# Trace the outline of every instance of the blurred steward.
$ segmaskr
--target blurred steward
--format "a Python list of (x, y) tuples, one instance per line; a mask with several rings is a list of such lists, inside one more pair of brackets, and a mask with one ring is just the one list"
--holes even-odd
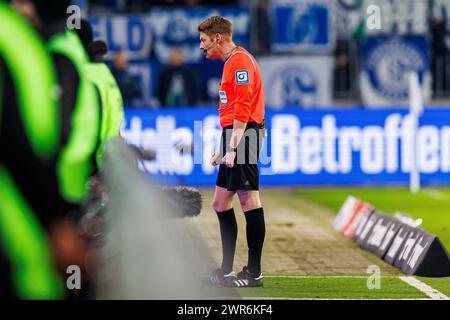
[(101, 108), (101, 121), (100, 136), (96, 154), (97, 165), (101, 168), (103, 164), (103, 155), (104, 143), (109, 139), (119, 136), (120, 128), (124, 115), (122, 96), (116, 81), (110, 70), (103, 61), (103, 57), (107, 52), (107, 46), (105, 42), (99, 40), (94, 41), (92, 28), (86, 20), (81, 20), (81, 28), (77, 30), (79, 36), (88, 54), (90, 62), (85, 65), (86, 74), (89, 80), (95, 87), (100, 98)]
[(188, 106), (192, 106), (198, 104), (199, 98), (201, 93), (198, 75), (194, 69), (188, 65), (184, 64), (184, 58), (182, 49), (178, 47), (173, 47), (170, 52), (169, 65), (162, 69), (159, 75), (157, 92), (161, 107)]
[[(87, 182), (93, 171), (100, 132), (100, 110), (99, 99), (95, 92), (95, 88), (88, 80), (84, 70), (85, 64), (89, 62), (88, 57), (79, 38), (75, 32), (66, 29), (66, 11), (71, 2), (67, 0), (12, 0), (13, 6), (33, 23), (34, 27), (40, 32), (46, 43), (46, 47), (56, 68), (58, 82), (60, 90), (60, 113), (61, 129), (59, 137), (61, 146), (59, 152), (56, 170), (61, 197), (65, 200), (66, 205), (63, 213), (66, 214), (70, 211), (79, 210), (79, 205), (88, 197)], [(49, 233), (53, 246), (55, 258), (59, 271), (66, 276), (66, 270), (69, 265), (78, 265), (84, 273), (86, 244), (78, 233), (75, 222), (67, 219), (60, 219), (52, 224), (49, 228)]]
[(140, 85), (136, 78), (128, 71), (128, 58), (126, 52), (121, 50), (114, 54), (113, 59), (113, 64), (111, 70), (116, 80), (121, 92), (125, 106), (133, 107), (136, 99), (140, 98), (142, 94)]
[(445, 11), (442, 9), (433, 13), (430, 18), (430, 28), (432, 39), (432, 50), (433, 54), (431, 58), (431, 65), (433, 72), (433, 92), (436, 94), (443, 93), (450, 88), (450, 79), (447, 71), (449, 62), (450, 42), (450, 23), (446, 21), (448, 18)]
[(85, 64), (89, 62), (88, 56), (79, 38), (75, 32), (66, 29), (66, 9), (70, 4), (69, 0), (60, 1), (56, 0), (47, 1), (41, 0), (34, 0), (39, 17), (43, 17), (42, 33), (47, 41), (47, 46), (53, 57), (58, 73), (58, 79), (62, 92), (62, 107), (63, 115), (62, 120), (63, 128), (61, 137), (63, 146), (58, 165), (58, 171), (60, 178), (60, 188), (65, 199), (72, 203), (79, 203), (87, 198), (86, 182), (92, 173), (99, 136), (100, 128), (100, 108), (99, 99), (92, 84), (83, 69)]
[[(62, 297), (63, 289), (63, 280), (58, 276), (47, 231), (53, 228), (63, 213), (62, 200), (59, 194), (56, 174), (55, 170), (59, 146), (60, 124), (60, 111), (57, 96), (57, 77), (56, 72), (42, 40), (29, 23), (15, 12), (8, 4), (0, 0), (0, 146), (1, 150), (0, 155), (0, 297), (27, 299), (53, 299)], [(32, 12), (33, 8), (25, 5), (26, 9)]]

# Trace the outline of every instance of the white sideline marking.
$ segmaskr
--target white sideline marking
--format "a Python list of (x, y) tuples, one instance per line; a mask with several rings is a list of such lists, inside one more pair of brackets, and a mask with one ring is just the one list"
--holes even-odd
[(432, 198), (436, 199), (437, 200), (441, 200), (446, 199), (449, 197), (443, 192), (438, 190), (432, 189), (427, 189), (423, 192)]
[(299, 298), (279, 297), (244, 297), (241, 299), (246, 300), (353, 300), (357, 301), (366, 300), (372, 300), (376, 301), (380, 300), (428, 300), (430, 299), (424, 298), (381, 298), (377, 299), (359, 298), (361, 299), (353, 298)]
[[(432, 299), (437, 300), (450, 300), (450, 298), (444, 294), (412, 276), (399, 276), (390, 275), (386, 276), (382, 276), (382, 278), (397, 278), (403, 281), (422, 292), (426, 295)], [(243, 299), (247, 299), (252, 300), (256, 299), (279, 300), (430, 300), (427, 298), (398, 298), (392, 299), (388, 298), (374, 299), (359, 299), (347, 298), (343, 299), (339, 298), (300, 298), (278, 297), (243, 297)], [(322, 276), (316, 275), (266, 275), (265, 278), (292, 278), (305, 279), (310, 278), (314, 279), (329, 278), (362, 278), (367, 279), (367, 276), (359, 275), (354, 276), (350, 275), (326, 275)]]
[[(267, 275), (264, 277), (269, 278), (296, 278), (300, 279), (304, 278), (308, 279), (309, 278), (313, 279), (316, 278), (318, 279), (323, 278), (362, 278), (366, 279), (369, 277), (361, 275), (357, 276), (345, 275), (338, 276), (340, 275), (325, 275), (321, 276), (317, 275)], [(383, 278), (397, 278), (397, 276), (383, 276)]]
[(375, 301), (382, 300), (431, 300), (427, 298), (377, 298), (373, 299), (367, 298), (315, 298), (304, 298), (282, 297), (247, 297), (243, 296), (245, 297), (215, 297), (211, 298), (211, 297), (206, 298), (206, 299), (217, 300), (353, 300), (357, 301), (366, 300), (377, 300)]
[(422, 292), (434, 300), (450, 300), (446, 295), (428, 285), (412, 276), (402, 276), (404, 277), (399, 277), (402, 281), (406, 282), (406, 283)]

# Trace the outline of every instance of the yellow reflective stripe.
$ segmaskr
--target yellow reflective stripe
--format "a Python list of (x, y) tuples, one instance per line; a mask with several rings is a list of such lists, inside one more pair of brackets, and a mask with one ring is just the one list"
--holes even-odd
[(100, 140), (96, 154), (97, 165), (101, 167), (103, 164), (103, 151), (104, 143), (109, 139), (118, 136), (120, 132), (120, 128), (124, 117), (123, 104), (122, 96), (115, 79), (108, 67), (103, 63), (90, 63), (85, 66), (86, 74), (90, 82), (96, 86), (101, 96), (102, 106), (102, 112)]
[(3, 98), (4, 90), (4, 78), (3, 71), (0, 67), (0, 131), (1, 133), (2, 116), (2, 112), (4, 100)]
[(0, 166), (0, 236), (2, 239), (3, 249), (10, 260), (12, 265), (11, 269), (14, 286), (20, 299), (57, 299), (62, 297), (62, 283), (53, 265), (50, 246), (47, 242), (46, 235), (35, 215), (22, 196), (6, 169)]
[(64, 198), (69, 202), (78, 203), (86, 198), (88, 194), (86, 184), (92, 172), (92, 165), (94, 160), (97, 144), (99, 132), (99, 106), (96, 97), (95, 89), (92, 84), (88, 82), (84, 69), (84, 65), (88, 62), (88, 58), (77, 35), (71, 31), (66, 31), (65, 33), (57, 34), (49, 41), (48, 45), (51, 52), (62, 54), (72, 61), (78, 72), (80, 81), (76, 104), (71, 119), (71, 125), (72, 129), (67, 143), (61, 152), (57, 167), (60, 183), (60, 191)]
[(11, 74), (14, 82), (17, 94), (17, 99), (27, 135), (34, 151), (40, 158), (50, 158), (56, 153), (59, 140), (59, 112), (56, 94), (56, 74), (50, 58), (38, 36), (31, 26), (5, 3), (0, 2), (0, 55), (5, 60), (8, 70)]

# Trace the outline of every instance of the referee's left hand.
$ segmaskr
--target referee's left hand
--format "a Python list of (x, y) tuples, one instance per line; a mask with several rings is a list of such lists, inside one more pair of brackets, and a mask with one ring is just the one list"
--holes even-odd
[(223, 158), (222, 159), (222, 163), (224, 163), (227, 167), (232, 168), (234, 165), (234, 161), (236, 156), (236, 152), (227, 152)]

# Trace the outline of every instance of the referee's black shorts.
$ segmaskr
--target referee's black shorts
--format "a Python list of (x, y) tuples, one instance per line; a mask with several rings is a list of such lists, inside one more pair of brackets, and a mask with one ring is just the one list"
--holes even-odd
[[(235, 160), (234, 165), (231, 169), (224, 164), (220, 164), (216, 182), (216, 185), (220, 187), (225, 188), (229, 191), (246, 190), (259, 190), (259, 176), (258, 163), (259, 155), (262, 144), (262, 130), (258, 124), (253, 122), (247, 123), (245, 132), (238, 146), (237, 154)], [(232, 126), (228, 126), (223, 129), (221, 140), (221, 147), (222, 157), (226, 154), (232, 134)]]

